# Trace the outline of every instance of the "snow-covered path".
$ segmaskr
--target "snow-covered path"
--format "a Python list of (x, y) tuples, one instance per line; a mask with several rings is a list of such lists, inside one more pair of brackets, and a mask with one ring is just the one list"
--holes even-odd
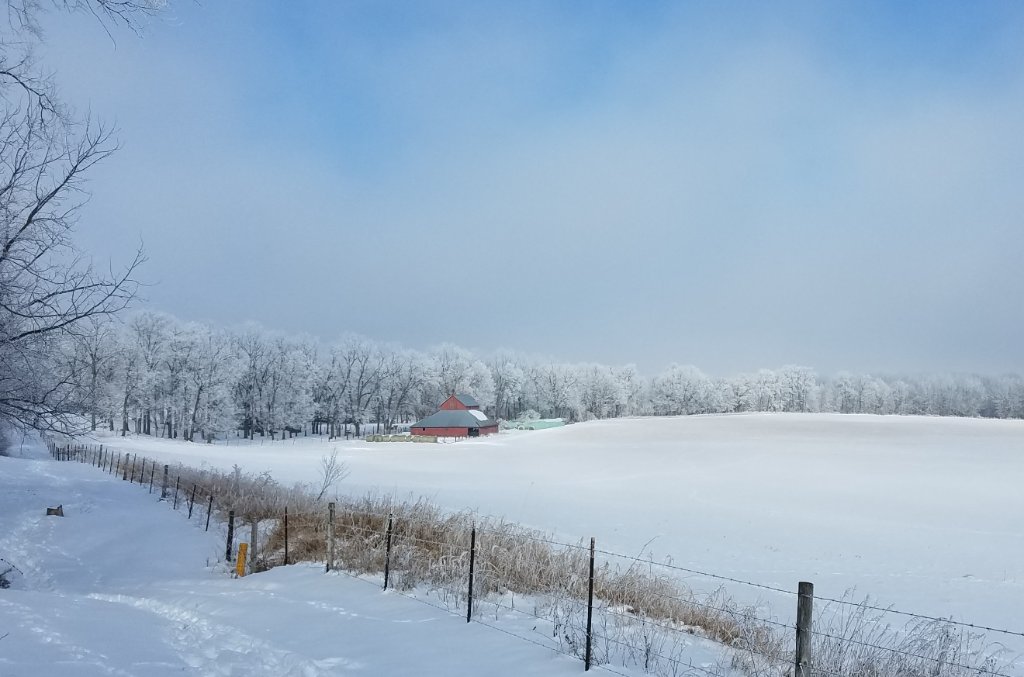
[[(261, 675), (314, 677), (322, 675), (567, 675), (581, 672), (580, 662), (395, 594), (381, 592), (374, 584), (341, 575), (325, 576), (320, 566), (291, 566), (233, 581), (216, 560), (224, 545), (220, 532), (203, 533), (201, 520), (186, 521), (184, 512), (174, 512), (139, 487), (120, 482), (86, 465), (39, 460), (0, 458), (0, 555), (23, 571), (0, 595), (0, 670), (2, 677), (217, 675)], [(503, 628), (524, 634), (539, 632), (521, 621), (502, 621)], [(46, 517), (44, 508), (64, 504), (65, 518)]]

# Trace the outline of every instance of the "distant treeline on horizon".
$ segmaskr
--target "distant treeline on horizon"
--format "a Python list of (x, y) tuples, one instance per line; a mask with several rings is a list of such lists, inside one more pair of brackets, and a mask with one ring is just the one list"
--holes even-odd
[(1019, 375), (985, 376), (962, 374), (893, 377), (844, 373), (825, 378), (806, 366), (787, 366), (726, 378), (711, 378), (694, 366), (674, 364), (653, 377), (641, 377), (634, 366), (559, 363), (502, 352), (482, 356), (448, 343), (424, 352), (350, 335), (327, 345), (309, 337), (274, 332), (252, 324), (235, 330), (180, 320), (162, 313), (138, 312), (125, 323), (94, 323), (89, 331), (67, 341), (64, 351), (75, 376), (67, 413), (86, 416), (93, 427), (188, 439), (219, 436), (239, 429), (246, 434), (281, 434), (281, 430), (335, 432), (345, 423), (361, 426), (371, 423), (386, 432), (431, 413), (452, 392), (475, 396), (488, 413), (498, 418), (557, 417), (572, 421), (640, 415), (677, 415), (736, 412), (821, 412), (1024, 418), (1024, 380)]

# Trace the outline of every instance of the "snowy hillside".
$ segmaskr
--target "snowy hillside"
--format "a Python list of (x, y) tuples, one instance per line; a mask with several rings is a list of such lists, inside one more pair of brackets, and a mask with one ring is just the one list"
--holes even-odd
[[(1024, 475), (1024, 421), (845, 415), (758, 414), (598, 421), (545, 431), (518, 432), (450, 445), (368, 443), (306, 438), (247, 446), (190, 444), (149, 438), (99, 438), (119, 449), (131, 449), (172, 462), (228, 468), (237, 463), (249, 471), (269, 470), (283, 481), (316, 481), (320, 457), (336, 448), (352, 471), (342, 488), (345, 493), (372, 491), (428, 497), (451, 509), (470, 508), (538, 527), (570, 541), (596, 535), (600, 547), (629, 554), (645, 551), (688, 567), (794, 590), (798, 580), (814, 581), (819, 595), (841, 597), (850, 587), (886, 606), (1000, 626), (1015, 626), (1024, 596), (1024, 536), (1018, 526), (1024, 503), (1018, 480)], [(790, 599), (776, 600), (762, 590), (739, 587), (728, 591), (740, 599), (767, 601), (782, 617), (790, 613)], [(697, 590), (717, 589), (719, 582), (692, 577), (686, 581)]]

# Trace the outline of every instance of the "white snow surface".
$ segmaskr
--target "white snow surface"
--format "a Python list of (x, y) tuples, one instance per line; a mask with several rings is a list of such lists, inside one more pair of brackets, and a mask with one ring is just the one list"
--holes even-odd
[[(316, 482), (321, 457), (335, 449), (352, 472), (339, 490), (352, 495), (372, 491), (396, 494), (397, 498), (425, 496), (452, 510), (469, 508), (538, 528), (570, 541), (596, 536), (599, 548), (630, 554), (650, 553), (680, 566), (796, 591), (797, 581), (814, 581), (818, 596), (841, 597), (852, 588), (856, 598), (908, 611), (1023, 631), (1018, 610), (1024, 605), (1024, 490), (1024, 421), (828, 414), (749, 414), (605, 420), (534, 432), (519, 431), (446, 445), (350, 442), (311, 437), (275, 442), (195, 444), (141, 437), (99, 439), (103, 442), (170, 462), (272, 472), (279, 480)], [(740, 601), (766, 603), (780, 619), (792, 616), (792, 597), (680, 572), (696, 590), (709, 591), (722, 585)], [(1022, 649), (1016, 640), (993, 634), (989, 638)]]
[[(187, 520), (184, 510), (174, 511), (138, 485), (130, 485), (85, 464), (37, 459), (0, 458), (0, 555), (23, 571), (10, 589), (0, 589), (0, 674), (4, 677), (160, 677), (167, 675), (295, 676), (406, 675), (424, 677), (468, 675), (576, 675), (582, 671), (580, 662), (429, 606), (397, 594), (381, 592), (379, 582), (325, 573), (320, 565), (296, 565), (234, 580), (216, 560), (224, 552), (224, 534), (213, 528), (205, 534), (200, 519)], [(541, 637), (535, 622), (492, 617), (489, 621), (511, 631)], [(45, 508), (63, 504), (65, 518), (44, 516)]]

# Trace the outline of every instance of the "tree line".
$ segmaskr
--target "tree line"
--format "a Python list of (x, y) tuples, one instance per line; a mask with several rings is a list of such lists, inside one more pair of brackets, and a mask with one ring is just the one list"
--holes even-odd
[(1015, 375), (992, 377), (974, 375), (878, 376), (844, 373), (824, 378), (808, 367), (788, 366), (725, 378), (712, 378), (694, 366), (674, 364), (654, 376), (642, 376), (633, 365), (574, 364), (538, 359), (507, 352), (482, 355), (448, 343), (423, 352), (350, 334), (331, 344), (307, 336), (283, 334), (253, 324), (232, 330), (178, 319), (156, 312), (139, 312), (124, 323), (98, 318), (62, 344), (62, 360), (69, 392), (64, 396), (74, 413), (86, 417), (90, 427), (188, 440), (209, 439), (227, 434), (279, 437), (301, 433), (339, 435), (347, 424), (358, 434), (367, 424), (386, 433), (432, 412), (450, 393), (473, 395), (491, 417), (502, 419), (558, 417), (570, 422), (638, 415), (679, 415), (736, 412), (823, 412), (1024, 418), (1024, 380)]

